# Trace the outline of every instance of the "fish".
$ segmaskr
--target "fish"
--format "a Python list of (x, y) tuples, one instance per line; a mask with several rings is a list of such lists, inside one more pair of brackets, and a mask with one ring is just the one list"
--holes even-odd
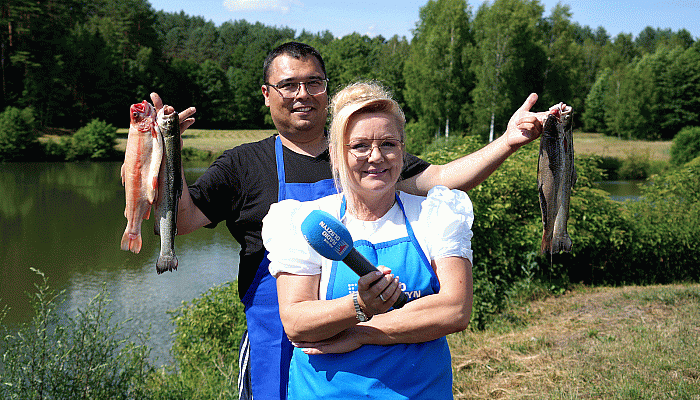
[(181, 136), (178, 113), (165, 114), (165, 106), (158, 111), (156, 128), (162, 136), (164, 145), (161, 179), (161, 198), (158, 202), (156, 208), (157, 217), (155, 226), (156, 232), (160, 237), (160, 253), (156, 263), (156, 270), (158, 274), (168, 271), (177, 270), (178, 260), (174, 251), (174, 243), (177, 232), (177, 216), (179, 200), (182, 194), (183, 186), (181, 171), (182, 166), (181, 159)]
[(121, 168), (121, 178), (125, 191), (126, 204), (124, 214), (127, 220), (127, 225), (121, 240), (121, 249), (135, 253), (139, 253), (142, 247), (141, 225), (144, 219), (149, 219), (152, 206), (158, 194), (158, 178), (162, 160), (163, 144), (162, 137), (155, 129), (155, 108), (145, 100), (140, 103), (132, 104), (130, 108), (130, 121), (124, 162)]
[(538, 184), (539, 200), (544, 230), (541, 245), (541, 253), (557, 254), (563, 251), (570, 252), (572, 248), (572, 241), (567, 230), (570, 203), (571, 191), (577, 180), (577, 174), (574, 164), (574, 152), (572, 126), (571, 122), (573, 113), (572, 107), (560, 103), (551, 108), (543, 127), (540, 143), (537, 180)]

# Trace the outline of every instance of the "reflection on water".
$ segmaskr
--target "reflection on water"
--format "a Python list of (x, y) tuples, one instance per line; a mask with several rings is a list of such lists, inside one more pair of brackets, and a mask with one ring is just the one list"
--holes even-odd
[[(120, 163), (0, 163), (0, 272), (0, 309), (5, 305), (11, 307), (6, 323), (28, 322), (32, 317), (26, 292), (32, 293), (39, 279), (29, 268), (34, 267), (44, 272), (53, 288), (66, 291), (66, 302), (61, 306), (73, 313), (83, 306), (106, 284), (111, 296), (114, 323), (131, 319), (125, 327), (136, 332), (151, 331), (152, 358), (164, 363), (168, 361), (173, 327), (166, 311), (178, 307), (182, 301), (189, 301), (207, 291), (210, 287), (236, 279), (239, 247), (222, 224), (214, 230), (201, 229), (189, 235), (176, 238), (176, 253), (179, 259), (178, 271), (157, 275), (154, 267), (159, 251), (159, 240), (153, 233), (153, 216), (143, 224), (144, 245), (139, 255), (120, 251), (120, 240), (126, 225), (124, 215), (124, 194), (120, 179)], [(203, 172), (199, 166), (194, 173), (187, 168), (187, 179), (190, 183)]]
[(634, 200), (638, 200), (642, 194), (641, 187), (645, 181), (605, 181), (603, 182), (597, 182), (601, 189), (609, 193), (611, 199), (617, 201)]

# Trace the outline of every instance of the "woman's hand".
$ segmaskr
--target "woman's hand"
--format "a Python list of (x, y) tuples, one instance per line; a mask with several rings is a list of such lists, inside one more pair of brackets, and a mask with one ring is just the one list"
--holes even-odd
[(389, 310), (398, 299), (401, 292), (399, 282), (399, 278), (394, 276), (389, 268), (382, 266), (378, 266), (379, 272), (373, 272), (361, 277), (358, 281), (358, 301), (363, 311), (369, 316), (371, 316), (384, 313)]

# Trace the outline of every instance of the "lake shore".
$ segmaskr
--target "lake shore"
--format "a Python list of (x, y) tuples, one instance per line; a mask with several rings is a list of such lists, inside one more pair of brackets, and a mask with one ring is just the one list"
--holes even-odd
[[(655, 141), (625, 140), (597, 133), (578, 132), (574, 133), (574, 147), (576, 152), (580, 154), (594, 154), (603, 157), (611, 157), (623, 160), (632, 155), (643, 155), (648, 154), (650, 160), (668, 162), (670, 158), (671, 141)], [(275, 133), (275, 129), (261, 130), (216, 130), (188, 129), (183, 136), (184, 147), (189, 147), (217, 154), (244, 143), (252, 142), (263, 139)], [(117, 150), (124, 152), (126, 146), (126, 140), (128, 129), (118, 129)]]

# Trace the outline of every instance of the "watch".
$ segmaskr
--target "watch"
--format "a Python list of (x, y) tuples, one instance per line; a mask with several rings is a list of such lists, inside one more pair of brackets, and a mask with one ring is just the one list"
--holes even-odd
[(367, 316), (362, 310), (358, 301), (358, 292), (353, 292), (353, 301), (356, 313), (356, 315), (357, 319), (361, 322), (365, 322), (369, 321), (372, 317), (373, 316)]

